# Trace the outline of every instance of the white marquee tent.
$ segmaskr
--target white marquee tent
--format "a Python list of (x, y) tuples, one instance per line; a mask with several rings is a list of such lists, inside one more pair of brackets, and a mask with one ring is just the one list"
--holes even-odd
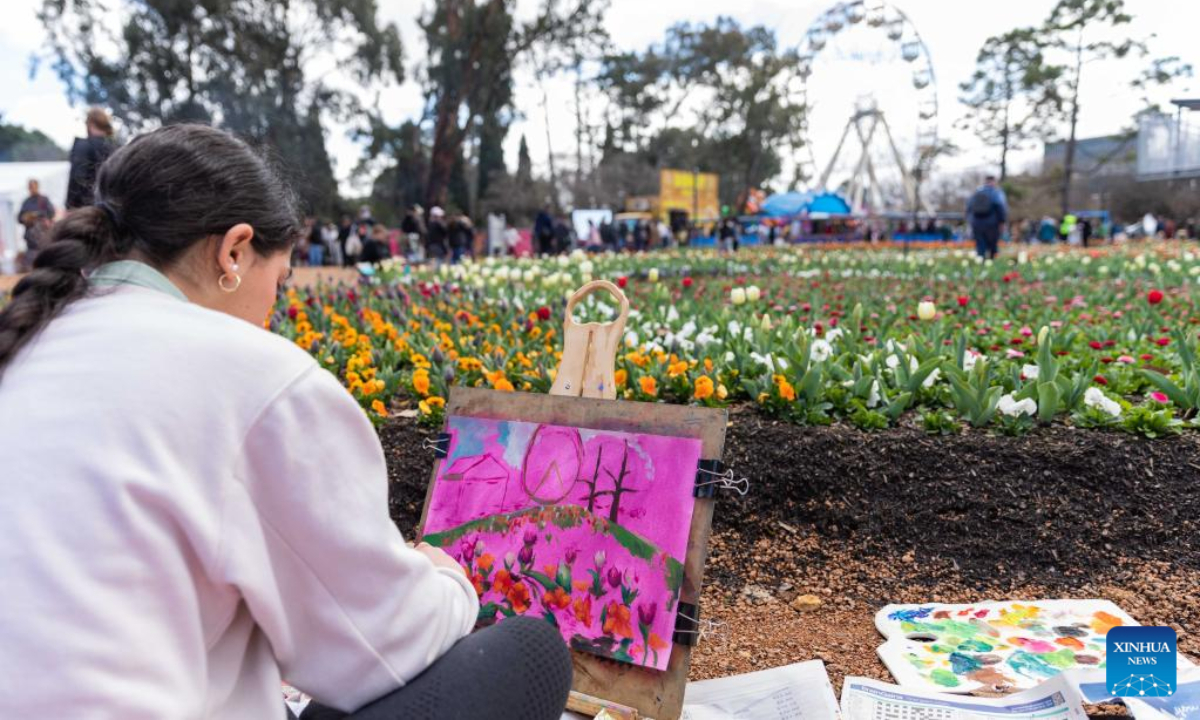
[(23, 228), (18, 222), (17, 215), (22, 203), (28, 195), (27, 184), (31, 178), (40, 182), (40, 192), (50, 200), (61, 213), (66, 197), (70, 165), (66, 162), (15, 162), (0, 164), (0, 272), (12, 272), (15, 255), (24, 249)]

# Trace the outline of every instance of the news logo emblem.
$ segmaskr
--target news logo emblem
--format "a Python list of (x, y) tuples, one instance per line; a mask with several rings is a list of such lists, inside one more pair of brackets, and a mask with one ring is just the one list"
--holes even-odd
[(1118, 626), (1109, 630), (1106, 637), (1106, 682), (1109, 692), (1118, 697), (1164, 697), (1172, 695), (1177, 687), (1176, 633), (1172, 628), (1152, 626)]

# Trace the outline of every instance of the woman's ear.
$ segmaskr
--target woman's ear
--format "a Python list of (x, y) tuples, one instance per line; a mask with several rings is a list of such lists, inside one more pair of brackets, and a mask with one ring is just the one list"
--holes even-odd
[(254, 235), (253, 227), (245, 223), (239, 223), (228, 230), (218, 245), (217, 264), (222, 274), (235, 273), (247, 266), (248, 255)]

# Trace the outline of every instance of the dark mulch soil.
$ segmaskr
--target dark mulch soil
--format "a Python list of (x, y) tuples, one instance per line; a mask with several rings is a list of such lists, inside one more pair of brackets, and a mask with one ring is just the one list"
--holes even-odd
[[(825, 660), (836, 688), (850, 674), (891, 679), (873, 651), (882, 642), (872, 623), (874, 611), (891, 602), (973, 602), (985, 600), (1085, 597), (1109, 598), (1143, 623), (1175, 626), (1181, 651), (1197, 656), (1200, 648), (1200, 436), (1193, 434), (1153, 441), (1123, 434), (1055, 427), (1015, 438), (970, 431), (956, 436), (932, 437), (909, 427), (867, 434), (850, 427), (803, 428), (766, 418), (751, 407), (732, 408), (724, 461), (751, 484), (747, 497), (722, 496), (716, 512), (703, 598), (704, 616), (725, 622), (720, 634), (703, 643), (694, 657), (692, 679), (740, 673), (817, 657)], [(411, 419), (396, 419), (380, 430), (392, 480), (392, 516), (407, 536), (415, 531), (434, 457), (421, 443), (433, 433), (417, 428)], [(802, 593), (816, 595), (824, 603), (816, 611), (796, 612), (789, 603)], [(1122, 713), (1121, 708), (1092, 708), (1093, 717)]]
[[(750, 549), (760, 538), (777, 536), (781, 529), (852, 542), (866, 555), (921, 562), (931, 583), (948, 575), (985, 586), (1000, 578), (1073, 587), (1093, 579), (1097, 569), (1110, 567), (1114, 558), (1163, 561), (1200, 569), (1200, 439), (1194, 434), (1152, 441), (1129, 435), (1058, 427), (1015, 438), (969, 431), (957, 436), (933, 437), (908, 427), (867, 434), (851, 427), (804, 428), (768, 419), (749, 407), (732, 410), (724, 460), (739, 476), (750, 479), (749, 495), (722, 497), (714, 519), (715, 529), (735, 532)], [(420, 445), (431, 433), (417, 428), (411, 420), (397, 419), (381, 430), (393, 484), (392, 515), (403, 531), (411, 534), (419, 515), (432, 466), (432, 453)], [(793, 570), (785, 564), (766, 569), (782, 579)], [(716, 579), (737, 584), (746, 579), (732, 574)], [(807, 566), (821, 559), (807, 555), (794, 560)]]

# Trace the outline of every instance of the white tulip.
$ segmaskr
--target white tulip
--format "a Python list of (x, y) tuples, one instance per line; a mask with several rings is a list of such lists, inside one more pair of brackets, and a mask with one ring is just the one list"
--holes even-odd
[(811, 348), (811, 357), (814, 362), (823, 362), (831, 356), (833, 351), (832, 346), (826, 339), (817, 339), (813, 341)]
[(761, 292), (757, 285), (751, 285), (745, 290), (746, 299), (750, 302), (757, 302), (760, 298)]
[(936, 315), (937, 310), (935, 304), (929, 301), (923, 301), (919, 303), (917, 313), (919, 318), (924, 321), (932, 320)]
[(1085, 393), (1084, 402), (1088, 407), (1098, 408), (1113, 418), (1119, 417), (1122, 411), (1121, 406), (1115, 401), (1108, 397), (1098, 388), (1094, 387), (1089, 387)]
[(747, 294), (745, 288), (732, 288), (730, 297), (732, 304), (736, 306), (744, 304), (747, 300)]
[(997, 405), (997, 410), (1002, 414), (1009, 417), (1019, 417), (1023, 415), (1034, 416), (1037, 412), (1037, 405), (1034, 400), (1027, 398), (1019, 401), (1015, 400), (1014, 395), (1010, 393), (1001, 397)]
[(653, 283), (657, 283), (659, 279), (659, 270), (656, 268), (651, 268), (648, 272), (647, 277), (649, 282)]
[(1037, 380), (1039, 376), (1039, 366), (1031, 364), (1027, 364), (1022, 367), (1021, 373), (1027, 380)]

